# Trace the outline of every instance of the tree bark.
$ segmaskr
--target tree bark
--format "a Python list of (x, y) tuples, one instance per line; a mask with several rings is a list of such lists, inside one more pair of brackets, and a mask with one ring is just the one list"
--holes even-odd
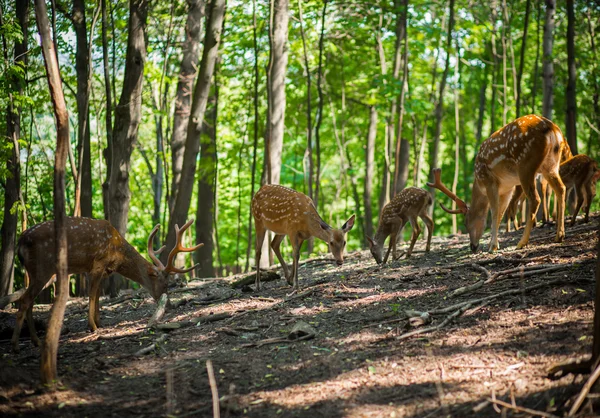
[(543, 101), (542, 112), (543, 116), (551, 120), (552, 120), (553, 106), (553, 93), (554, 73), (552, 55), (554, 32), (554, 18), (556, 6), (556, 0), (545, 0), (546, 8), (546, 15), (544, 28), (543, 47)]
[(576, 98), (576, 79), (575, 42), (575, 25), (574, 0), (566, 0), (568, 22), (567, 29), (567, 44), (568, 66), (568, 79), (566, 93), (566, 136), (573, 155), (578, 153), (577, 139), (576, 120), (577, 107)]
[(321, 20), (321, 31), (319, 41), (319, 58), (317, 79), (318, 101), (318, 118), (316, 119), (315, 136), (316, 169), (315, 182), (315, 189), (314, 202), (317, 209), (319, 208), (320, 195), (320, 175), (321, 165), (320, 142), (320, 130), (322, 123), (324, 102), (322, 81), (323, 79), (323, 55), (325, 27), (325, 22), (327, 6), (327, 0), (323, 0), (323, 6)]
[[(404, 40), (403, 65), (403, 72), (397, 117), (396, 135), (395, 164), (393, 188), (393, 194), (395, 195), (405, 188), (408, 177), (408, 168), (410, 152), (410, 146), (408, 140), (402, 138), (404, 113), (405, 113), (405, 98), (408, 87), (408, 36), (407, 32), (408, 0), (403, 0), (403, 8), (401, 13), (398, 17), (402, 30), (396, 30), (397, 41), (396, 48), (396, 58), (399, 54), (399, 44), (398, 35), (402, 36), (400, 40)], [(395, 79), (397, 77), (396, 68), (394, 68)], [(395, 103), (392, 103), (392, 111), (395, 107)], [(391, 115), (395, 115), (394, 110)]]
[(197, 172), (198, 178), (198, 189), (196, 219), (196, 240), (205, 244), (194, 253), (194, 261), (200, 265), (196, 270), (196, 275), (201, 278), (214, 277), (214, 268), (213, 251), (215, 247), (213, 238), (214, 226), (213, 222), (216, 208), (215, 201), (217, 166), (216, 131), (218, 100), (218, 91), (215, 73), (215, 87), (213, 96), (209, 100), (208, 108), (202, 130), (202, 134), (200, 139), (201, 145), (199, 164)]
[(106, 174), (105, 179), (102, 185), (102, 191), (104, 215), (106, 220), (110, 220), (110, 206), (109, 187), (112, 168), (113, 132), (112, 119), (113, 105), (112, 84), (110, 74), (108, 51), (107, 20), (107, 13), (106, 6), (107, 0), (100, 0), (102, 12), (102, 39), (103, 67), (105, 90), (105, 118), (106, 140), (106, 146), (103, 150), (103, 155), (106, 165)]
[[(393, 112), (386, 117), (386, 125), (384, 141), (383, 164), (383, 168), (381, 188), (379, 198), (379, 214), (383, 209), (390, 199), (392, 183), (392, 175), (391, 171), (392, 163), (392, 153), (394, 130), (393, 118), (396, 107), (394, 102), (392, 108)], [(379, 17), (379, 23), (375, 34), (377, 51), (381, 70), (381, 74), (383, 77), (383, 84), (386, 85), (387, 65), (382, 37), (383, 29), (383, 12)], [(399, 57), (398, 59), (398, 70), (399, 68)]]
[(375, 143), (377, 131), (377, 111), (375, 106), (370, 106), (370, 114), (368, 131), (366, 149), (365, 178), (364, 181), (364, 193), (363, 198), (365, 209), (365, 232), (368, 237), (373, 237), (374, 228), (373, 227), (372, 200), (373, 177), (374, 173), (374, 165)]
[[(596, 126), (600, 126), (600, 76), (598, 73), (598, 66), (595, 65), (592, 72), (593, 77), (592, 77), (594, 89), (592, 98), (594, 113), (593, 120), (595, 120)], [(598, 63), (595, 40), (595, 28), (591, 18), (591, 13), (589, 9), (586, 15), (588, 25), (589, 37), (590, 41), (590, 45), (593, 62)], [(594, 141), (596, 144), (600, 143), (600, 135), (592, 130), (590, 130), (590, 138), (587, 146), (586, 155), (591, 155), (591, 146)]]
[(526, 8), (524, 20), (524, 26), (521, 46), (519, 66), (517, 76), (517, 91), (516, 114), (517, 118), (521, 116), (521, 103), (522, 99), (521, 94), (521, 83), (524, 65), (525, 54), (528, 31), (530, 13), (531, 5), (531, 0), (527, 0), (526, 4)]
[[(454, 23), (454, 0), (450, 0), (449, 6), (449, 21), (447, 34), (446, 51), (446, 57), (444, 71), (440, 83), (438, 98), (436, 103), (435, 114), (436, 121), (433, 142), (433, 147), (431, 155), (430, 172), (430, 181), (433, 182), (433, 178), (432, 169), (438, 166), (438, 153), (442, 126), (443, 112), (443, 96), (445, 88), (447, 75), (448, 75), (450, 62), (450, 52), (452, 40), (452, 31)], [(434, 204), (430, 207), (433, 208), (435, 204), (435, 189), (430, 188), (430, 191)]]
[(132, 150), (137, 140), (138, 129), (141, 119), (141, 108), (143, 77), (143, 73), (146, 56), (147, 37), (146, 28), (148, 5), (147, 0), (130, 0), (130, 17), (128, 27), (128, 37), (124, 76), (123, 88), (119, 102), (115, 110), (115, 116), (113, 134), (113, 157), (109, 189), (110, 203), (110, 221), (122, 236), (126, 236), (129, 205), (131, 196), (129, 184), (129, 176)]
[(312, 136), (312, 118), (311, 95), (311, 76), (307, 50), (302, 9), (302, 0), (298, 0), (298, 4), (300, 28), (303, 50), (303, 56), (306, 74), (307, 93), (306, 100), (307, 134), (306, 161), (308, 176), (306, 180), (308, 196), (314, 200), (313, 193), (314, 170)]
[[(13, 94), (23, 95), (25, 87), (25, 77), (21, 79), (15, 79), (10, 85), (15, 86), (13, 90), (8, 92), (9, 104), (6, 110), (6, 122), (7, 130), (6, 139), (12, 146), (12, 151), (7, 162), (7, 169), (8, 173), (4, 187), (4, 208), (2, 224), (0, 231), (0, 297), (12, 293), (13, 288), (14, 266), (14, 260), (19, 211), (13, 211), (13, 207), (20, 199), (20, 153), (18, 140), (21, 136), (21, 107), (15, 107), (13, 103)], [(29, 0), (17, 0), (15, 7), (16, 17), (23, 35), (22, 41), (14, 43), (14, 57), (15, 65), (22, 65), (25, 70), (27, 66), (27, 49), (29, 14)], [(5, 58), (5, 62), (9, 63), (6, 41), (2, 35)], [(3, 22), (2, 13), (2, 6), (0, 6), (0, 26)]]
[(537, 34), (536, 51), (533, 80), (531, 113), (533, 114), (536, 113), (536, 105), (538, 85), (539, 71), (539, 60), (541, 43), (541, 33), (540, 28), (541, 14), (541, 8), (542, 2), (538, 0), (537, 5), (538, 5), (537, 12)]
[[(212, 0), (209, 12), (201, 63), (193, 95), (192, 106), (188, 125), (183, 164), (179, 186), (174, 207), (170, 219), (167, 233), (166, 244), (167, 248), (172, 248), (175, 244), (175, 225), (182, 225), (186, 222), (193, 190), (196, 167), (196, 161), (200, 145), (200, 141), (208, 100), (209, 92), (218, 54), (226, 5), (226, 0)], [(166, 251), (160, 256), (164, 263), (168, 255)]]
[[(258, 46), (257, 30), (256, 7), (256, 0), (253, 0), (253, 38), (254, 60), (254, 84), (253, 105), (254, 115), (253, 138), (253, 146), (251, 184), (251, 200), (254, 196), (256, 179), (257, 158), (259, 119), (259, 99), (258, 95), (259, 77), (258, 57), (259, 53)], [(249, 271), (249, 263), (252, 244), (252, 223), (253, 219), (251, 205), (249, 205), (248, 212), (248, 242), (247, 246), (245, 272)], [(259, 260), (256, 260), (256, 264), (258, 264)]]
[(65, 225), (66, 216), (65, 211), (65, 174), (67, 151), (69, 144), (69, 121), (63, 93), (57, 58), (51, 36), (46, 5), (43, 0), (35, 0), (35, 14), (42, 44), (42, 49), (57, 128), (57, 144), (55, 154), (54, 183), (54, 210), (55, 224), (57, 295), (50, 313), (46, 335), (41, 354), (41, 379), (43, 384), (54, 385), (57, 379), (57, 355), (59, 339), (68, 295), (67, 254), (67, 233)]
[(77, 92), (76, 96), (78, 117), (78, 153), (80, 163), (78, 169), (78, 187), (80, 187), (79, 197), (80, 215), (86, 217), (92, 217), (92, 187), (90, 141), (89, 112), (89, 89), (88, 85), (89, 77), (89, 52), (86, 23), (85, 8), (85, 4), (84, 0), (73, 0), (73, 7), (72, 20), (76, 38), (76, 46), (75, 65), (77, 76)]
[(178, 79), (175, 102), (175, 110), (173, 120), (173, 128), (171, 140), (171, 169), (172, 177), (170, 194), (168, 199), (169, 211), (172, 212), (175, 203), (180, 181), (185, 147), (186, 134), (188, 127), (192, 98), (193, 83), (197, 73), (197, 65), (200, 53), (202, 24), (205, 13), (205, 0), (187, 0), (188, 8), (188, 13), (185, 30), (186, 37), (183, 48), (183, 54)]

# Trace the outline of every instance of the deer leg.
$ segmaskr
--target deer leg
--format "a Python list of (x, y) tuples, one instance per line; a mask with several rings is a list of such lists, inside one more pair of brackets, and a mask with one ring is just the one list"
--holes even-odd
[(297, 291), (299, 289), (298, 280), (298, 265), (300, 254), (302, 243), (304, 241), (297, 236), (295, 236), (292, 241), (293, 251), (293, 264), (292, 268), (293, 286), (294, 291)]
[(104, 274), (90, 273), (91, 279), (89, 299), (88, 318), (88, 323), (89, 329), (94, 333), (100, 325), (99, 316), (99, 306), (100, 288), (103, 275)]
[(557, 171), (548, 173), (545, 176), (548, 182), (554, 191), (557, 205), (557, 218), (556, 216), (557, 229), (556, 242), (562, 242), (565, 236), (564, 223), (565, 199), (566, 190), (564, 185), (558, 173), (558, 168)]
[(547, 224), (549, 221), (548, 207), (547, 190), (548, 183), (545, 178), (540, 179), (541, 191), (541, 198), (542, 212), (542, 216), (543, 224)]
[(409, 248), (407, 252), (407, 258), (411, 256), (414, 246), (421, 232), (421, 229), (416, 218), (411, 218), (409, 219), (412, 229), (411, 242)]
[(499, 225), (501, 218), (499, 208), (500, 204), (499, 202), (500, 198), (498, 194), (498, 186), (495, 182), (491, 182), (491, 184), (486, 187), (486, 191), (490, 205), (491, 215), (491, 236), (489, 245), (488, 250), (491, 253), (497, 251), (499, 247), (498, 240), (498, 233)]
[(524, 176), (521, 178), (523, 190), (527, 198), (528, 202), (527, 208), (526, 225), (523, 235), (517, 246), (517, 249), (520, 249), (526, 246), (529, 240), (530, 234), (534, 224), (536, 220), (536, 215), (540, 205), (541, 200), (539, 196), (535, 184), (535, 180), (530, 184), (525, 182)]
[(33, 305), (31, 305), (27, 310), (26, 317), (28, 328), (30, 335), (31, 340), (34, 345), (34, 346), (39, 347), (41, 344), (40, 340), (37, 334), (33, 317)]
[(594, 195), (593, 186), (590, 180), (584, 186), (584, 203), (583, 205), (585, 214), (584, 221), (585, 223), (589, 222), (589, 213), (591, 205)]
[(574, 188), (575, 198), (575, 202), (576, 202), (574, 210), (572, 211), (571, 226), (575, 226), (577, 216), (580, 210), (585, 198), (584, 199), (585, 194), (583, 185), (579, 186), (581, 187), (576, 187)]
[(271, 243), (271, 247), (276, 256), (278, 260), (282, 266), (286, 280), (291, 286), (293, 277), (291, 276), (287, 265), (284, 260), (280, 251), (280, 245), (286, 235), (275, 235)]
[(260, 264), (262, 245), (266, 234), (266, 230), (263, 225), (259, 223), (257, 219), (255, 219), (255, 231), (256, 235), (255, 248), (255, 255), (256, 271), (255, 286), (257, 291), (261, 290), (260, 289)]
[(428, 252), (430, 251), (430, 246), (433, 232), (434, 224), (432, 218), (429, 217), (426, 210), (424, 210), (420, 216), (421, 218), (424, 222), (427, 228), (427, 232), (428, 234), (427, 238), (427, 242), (425, 251)]
[(35, 344), (39, 344), (39, 338), (37, 337), (33, 322), (32, 308), (36, 297), (43, 289), (48, 280), (36, 280), (36, 275), (31, 274), (30, 286), (26, 290), (19, 300), (19, 309), (16, 316), (16, 320), (12, 338), (11, 341), (14, 353), (19, 352), (19, 339), (24, 320), (28, 316), (28, 326), (30, 331), (32, 342)]
[(386, 253), (383, 259), (382, 264), (386, 264), (390, 253), (392, 249), (393, 246), (395, 246), (397, 236), (395, 232), (392, 232), (391, 236), (390, 234), (390, 239), (387, 252)]

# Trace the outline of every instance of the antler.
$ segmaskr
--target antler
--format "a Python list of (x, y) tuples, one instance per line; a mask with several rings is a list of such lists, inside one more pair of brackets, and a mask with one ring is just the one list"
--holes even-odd
[(456, 202), (458, 209), (454, 210), (450, 210), (440, 203), (440, 205), (444, 211), (453, 214), (457, 214), (461, 213), (465, 214), (469, 211), (468, 205), (455, 194), (451, 191), (442, 183), (440, 178), (441, 174), (441, 168), (434, 168), (432, 171), (434, 175), (434, 183), (427, 183), (428, 186), (439, 190)]
[(160, 227), (160, 224), (157, 224), (152, 231), (149, 236), (147, 246), (149, 255), (152, 260), (156, 266), (160, 268), (161, 270), (165, 268), (164, 266), (157, 256), (165, 249), (164, 244), (159, 250), (155, 251), (153, 249), (153, 241)]
[(198, 264), (186, 269), (181, 269), (174, 267), (173, 263), (176, 255), (180, 252), (192, 252), (204, 245), (203, 243), (198, 244), (192, 247), (186, 248), (181, 243), (183, 233), (189, 228), (194, 221), (195, 220), (191, 219), (180, 229), (177, 224), (175, 225), (176, 235), (176, 244), (169, 254), (167, 264), (165, 268), (166, 271), (180, 273), (187, 273), (200, 265)]

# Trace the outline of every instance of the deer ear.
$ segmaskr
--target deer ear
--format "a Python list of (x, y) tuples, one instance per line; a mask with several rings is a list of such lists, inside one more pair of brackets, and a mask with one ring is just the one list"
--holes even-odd
[(373, 239), (367, 235), (365, 235), (365, 239), (366, 238), (368, 242), (370, 247), (373, 247), (375, 244)]
[(346, 223), (341, 228), (344, 233), (346, 233), (352, 229), (354, 225), (355, 221), (355, 215), (352, 215)]

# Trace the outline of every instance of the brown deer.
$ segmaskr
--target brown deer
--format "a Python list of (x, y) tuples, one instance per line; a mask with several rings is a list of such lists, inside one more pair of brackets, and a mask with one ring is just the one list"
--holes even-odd
[[(298, 262), (302, 243), (311, 237), (316, 237), (326, 242), (338, 265), (343, 265), (343, 254), (346, 243), (345, 234), (352, 229), (355, 219), (354, 215), (339, 229), (334, 229), (324, 222), (318, 213), (312, 200), (307, 196), (284, 186), (267, 184), (261, 187), (252, 200), (252, 213), (255, 221), (256, 239), (256, 261), (257, 265), (256, 284), (256, 289), (260, 290), (260, 270), (258, 266), (261, 256), (261, 248), (267, 230), (274, 232), (275, 236), (270, 245), (282, 266), (288, 284), (293, 285), (294, 291), (298, 289)], [(293, 264), (291, 273), (282, 257), (279, 246), (287, 234), (293, 247)]]
[[(428, 234), (426, 248), (426, 252), (430, 252), (430, 246), (434, 225), (433, 221), (427, 214), (428, 209), (433, 203), (431, 196), (427, 191), (420, 188), (412, 187), (404, 189), (399, 193), (387, 204), (384, 207), (381, 214), (377, 231), (374, 238), (366, 237), (369, 243), (371, 253), (378, 264), (386, 264), (391, 249), (393, 260), (397, 259), (396, 247), (398, 234), (400, 233), (407, 222), (411, 222), (412, 230), (411, 244), (406, 254), (409, 258), (422, 229), (418, 225), (417, 217), (421, 217), (427, 228)], [(385, 239), (390, 235), (390, 242), (384, 258), (383, 254)]]
[(519, 210), (522, 210), (522, 204), (524, 203), (525, 197), (523, 193), (522, 187), (520, 186), (516, 186), (511, 199), (507, 207), (506, 212), (506, 232), (511, 232), (511, 222), (514, 226), (516, 232), (521, 228), (518, 215)]
[(470, 247), (473, 252), (477, 252), (480, 239), (484, 231), (488, 211), (491, 209), (492, 220), (489, 252), (498, 251), (498, 230), (500, 221), (512, 196), (515, 187), (520, 184), (529, 202), (526, 227), (517, 248), (524, 248), (528, 242), (540, 201), (535, 185), (536, 174), (540, 172), (556, 193), (558, 205), (558, 215), (556, 241), (561, 243), (564, 238), (564, 213), (565, 187), (559, 175), (561, 157), (567, 144), (559, 127), (548, 119), (534, 115), (528, 115), (519, 118), (493, 133), (490, 138), (483, 142), (476, 157), (471, 205), (469, 206), (443, 185), (440, 179), (441, 168), (433, 169), (435, 182), (427, 185), (438, 189), (455, 201), (459, 209), (453, 211), (441, 206), (448, 213), (464, 213), (465, 222), (470, 238)]
[[(180, 230), (176, 225), (177, 244), (170, 253), (165, 267), (156, 256), (164, 250), (164, 246), (157, 251), (153, 250), (152, 243), (160, 225), (156, 225), (148, 239), (148, 252), (155, 265), (146, 260), (134, 247), (130, 245), (108, 221), (74, 217), (68, 217), (66, 224), (67, 231), (68, 273), (73, 274), (89, 273), (91, 278), (88, 322), (90, 330), (95, 331), (100, 324), (99, 317), (99, 306), (100, 286), (103, 278), (114, 272), (118, 273), (138, 283), (150, 292), (156, 302), (167, 291), (169, 276), (174, 273), (185, 273), (195, 268), (179, 269), (174, 266), (175, 256), (180, 252), (192, 252), (204, 244), (199, 244), (190, 248), (183, 247), (181, 241), (183, 232), (194, 222), (189, 220)], [(29, 274), (30, 282), (29, 286), (19, 299), (20, 303), (12, 340), (13, 351), (18, 351), (18, 339), (26, 315), (32, 341), (35, 345), (39, 345), (39, 339), (36, 334), (33, 322), (32, 307), (35, 299), (42, 289), (51, 283), (56, 270), (55, 253), (54, 220), (35, 225), (23, 232), (18, 242), (18, 257)]]

